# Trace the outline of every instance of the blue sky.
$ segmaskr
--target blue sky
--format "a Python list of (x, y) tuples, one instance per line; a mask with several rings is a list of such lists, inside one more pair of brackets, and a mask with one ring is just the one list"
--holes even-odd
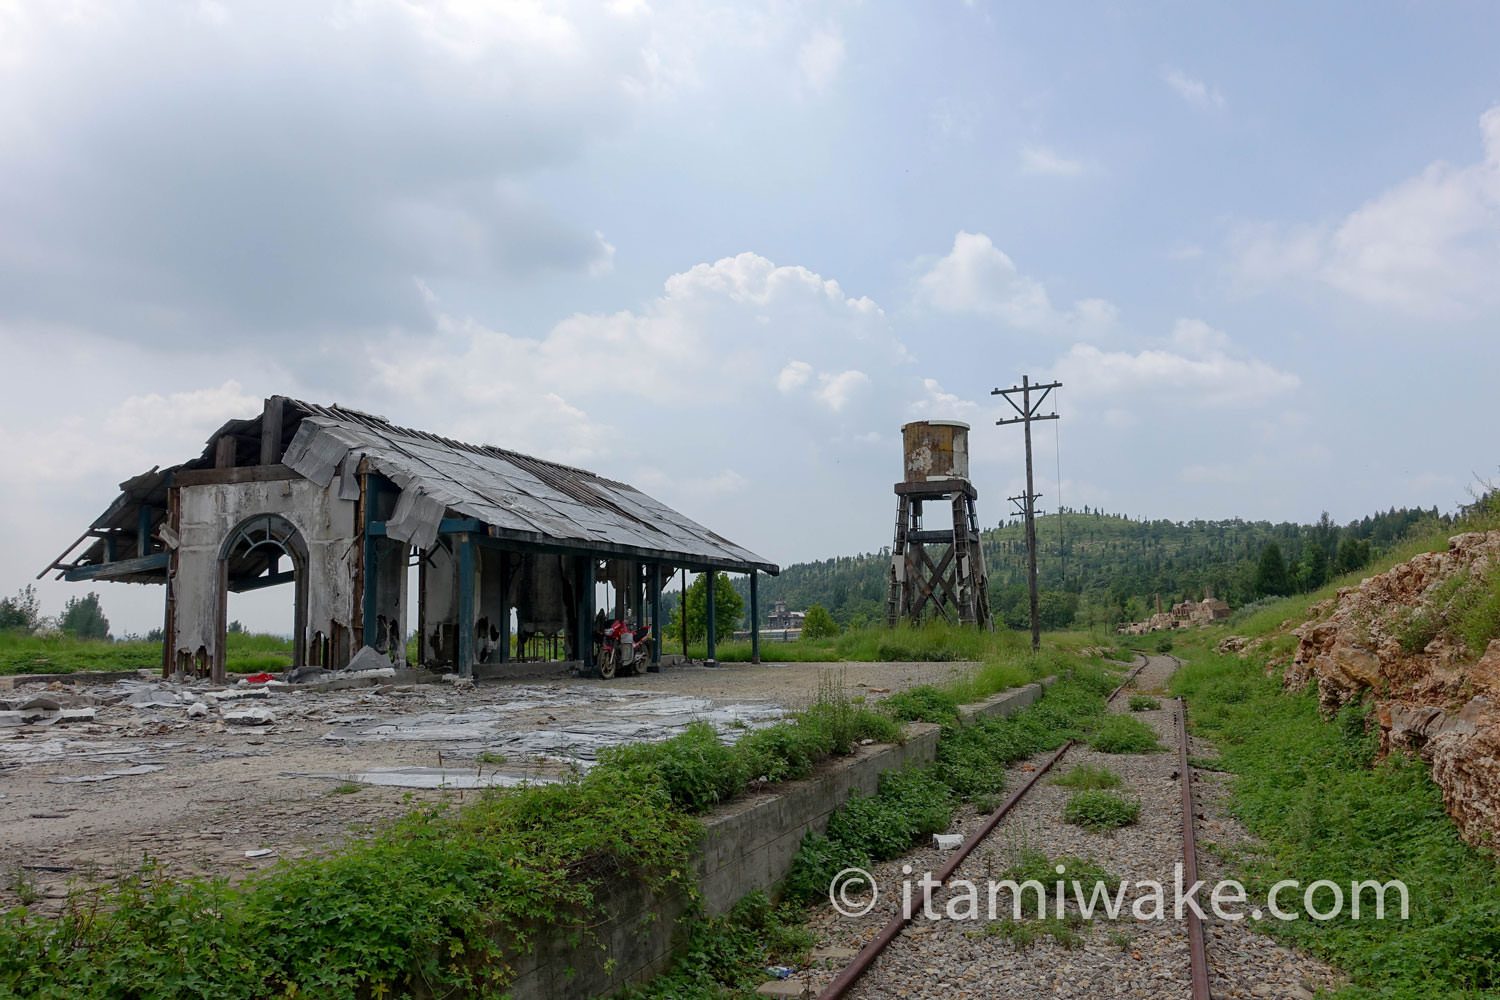
[[(1453, 507), (1500, 465), (1491, 416), (1500, 343), (1500, 8), (1485, 4), (606, 3), (49, 3), (0, 5), (0, 343), (13, 378), (0, 404), (0, 456), (14, 472), (0, 506), (0, 593), (18, 589), (106, 505), (124, 476), (196, 455), (211, 430), (277, 392), (364, 408), (403, 423), (575, 463), (633, 483), (781, 563), (888, 545), (902, 422), (928, 416), (970, 420), (981, 516), (998, 522), (1022, 484), (1019, 430), (998, 427), (990, 389), (1029, 376), (1063, 381), (1058, 425), (1040, 428), (1042, 507), (1055, 504), (1058, 433), (1064, 502), (1151, 517), (1350, 518), (1395, 504)], [(101, 594), (119, 630), (145, 631), (159, 618), (159, 590), (111, 584)], [(284, 610), (272, 599), (243, 611), (252, 624), (276, 628)], [(83, 588), (46, 584), (47, 610)]]

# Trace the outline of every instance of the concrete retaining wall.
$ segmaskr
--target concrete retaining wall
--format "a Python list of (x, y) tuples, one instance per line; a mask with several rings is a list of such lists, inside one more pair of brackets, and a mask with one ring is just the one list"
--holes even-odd
[[(716, 915), (728, 911), (739, 898), (753, 891), (770, 889), (785, 877), (806, 833), (823, 831), (833, 811), (845, 803), (853, 790), (873, 795), (883, 772), (911, 765), (924, 767), (934, 762), (939, 731), (936, 725), (910, 724), (904, 745), (867, 747), (847, 758), (830, 761), (814, 777), (777, 786), (776, 791), (735, 800), (704, 818), (705, 835), (698, 851), (697, 872), (705, 910)], [(603, 922), (595, 927), (596, 942), (540, 941), (532, 953), (519, 959), (512, 989), (515, 1000), (571, 1000), (609, 995), (628, 984), (641, 982), (665, 970), (673, 959), (673, 938), (679, 920), (691, 910), (686, 897), (656, 898), (635, 882), (621, 882), (601, 894), (597, 907)], [(1011, 715), (1041, 698), (1050, 679), (1007, 691), (960, 710), (963, 720)]]

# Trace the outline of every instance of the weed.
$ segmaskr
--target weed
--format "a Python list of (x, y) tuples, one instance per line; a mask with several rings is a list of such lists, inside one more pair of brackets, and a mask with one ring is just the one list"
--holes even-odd
[(1139, 720), (1127, 715), (1114, 714), (1106, 717), (1089, 736), (1089, 744), (1095, 750), (1106, 753), (1123, 754), (1136, 754), (1157, 752), (1164, 749), (1157, 741), (1155, 730)]
[(1119, 775), (1103, 766), (1085, 764), (1075, 766), (1066, 775), (1052, 779), (1052, 784), (1081, 790), (1086, 789), (1108, 789), (1118, 787), (1122, 781)]
[(1001, 919), (987, 923), (982, 930), (966, 932), (968, 938), (1000, 937), (1019, 951), (1029, 950), (1044, 936), (1051, 936), (1059, 946), (1067, 950), (1075, 950), (1082, 946), (1084, 940), (1078, 929), (1083, 921), (1075, 914), (1068, 914), (1062, 919), (1051, 917), (1040, 919)]
[(1133, 695), (1129, 698), (1128, 705), (1129, 710), (1133, 712), (1137, 712), (1160, 709), (1160, 704), (1159, 700), (1153, 697), (1145, 695)]
[(332, 790), (332, 794), (341, 795), (353, 794), (361, 791), (361, 786), (357, 783), (351, 780), (346, 780), (335, 786)]
[(1087, 788), (1076, 792), (1071, 796), (1065, 806), (1063, 815), (1066, 822), (1083, 827), (1093, 832), (1103, 832), (1136, 823), (1141, 808), (1139, 801), (1126, 798), (1118, 793), (1097, 788)]

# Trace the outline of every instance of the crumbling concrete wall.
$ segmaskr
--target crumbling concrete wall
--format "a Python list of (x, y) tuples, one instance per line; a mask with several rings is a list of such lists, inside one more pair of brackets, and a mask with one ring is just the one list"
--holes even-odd
[[(853, 791), (873, 795), (884, 772), (910, 766), (929, 767), (935, 760), (940, 727), (916, 723), (908, 725), (905, 744), (866, 747), (848, 758), (836, 760), (819, 776), (780, 785), (775, 792), (740, 798), (703, 817), (705, 832), (694, 863), (706, 912), (724, 914), (747, 892), (771, 889), (785, 877), (806, 833), (824, 831), (832, 812), (846, 803)], [(680, 894), (657, 898), (637, 883), (621, 881), (602, 894), (597, 909), (604, 917), (593, 929), (594, 943), (573, 944), (561, 937), (537, 941), (535, 951), (518, 959), (511, 994), (518, 1000), (559, 1000), (612, 995), (624, 986), (645, 981), (670, 966), (679, 919), (689, 913), (690, 902)], [(1010, 716), (1043, 697), (1055, 677), (1001, 693), (961, 709), (963, 720)]]
[(191, 655), (203, 649), (211, 662), (222, 639), (220, 550), (231, 533), (248, 518), (275, 513), (295, 526), (309, 551), (306, 578), (308, 611), (304, 638), (309, 641), (315, 633), (333, 634), (335, 624), (347, 630), (354, 619), (355, 596), (354, 577), (359, 557), (355, 536), (355, 502), (339, 499), (336, 490), (324, 489), (302, 478), (267, 482), (185, 485), (178, 488), (180, 513), (172, 583), (176, 601), (172, 635), (167, 637), (173, 650)]

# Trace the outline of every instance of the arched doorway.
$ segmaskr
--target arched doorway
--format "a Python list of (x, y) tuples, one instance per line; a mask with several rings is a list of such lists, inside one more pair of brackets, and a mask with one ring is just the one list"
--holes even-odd
[(308, 551), (306, 543), (296, 526), (279, 514), (263, 514), (244, 519), (226, 536), (219, 553), (220, 584), (218, 606), (217, 643), (213, 671), (216, 680), (224, 680), (227, 642), (227, 599), (230, 591), (239, 592), (292, 583), (294, 589), (293, 666), (307, 664), (307, 629), (308, 607), (307, 579)]

